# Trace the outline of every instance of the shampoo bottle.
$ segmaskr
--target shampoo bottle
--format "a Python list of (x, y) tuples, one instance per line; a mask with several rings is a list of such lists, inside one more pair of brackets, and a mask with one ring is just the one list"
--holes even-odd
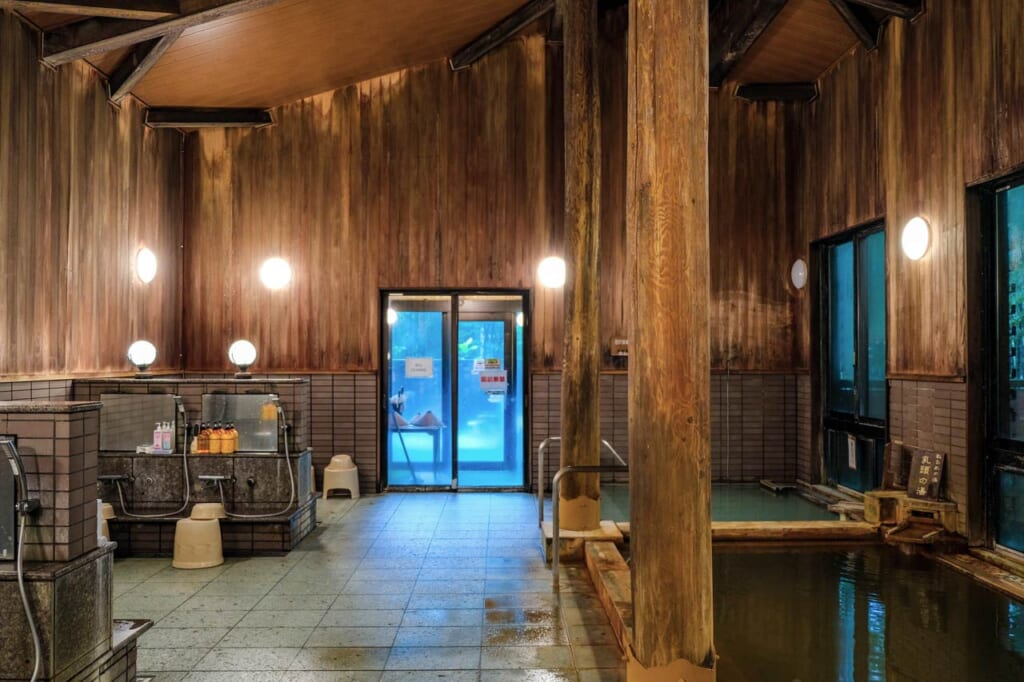
[(159, 423), (155, 423), (155, 428), (153, 432), (153, 436), (152, 447), (158, 449), (162, 447), (162, 425)]
[(214, 426), (210, 434), (210, 454), (222, 454), (223, 431), (220, 424), (218, 423), (214, 425)]
[(169, 452), (173, 450), (174, 441), (173, 434), (173, 428), (170, 422), (165, 422), (163, 426), (162, 441), (162, 449)]

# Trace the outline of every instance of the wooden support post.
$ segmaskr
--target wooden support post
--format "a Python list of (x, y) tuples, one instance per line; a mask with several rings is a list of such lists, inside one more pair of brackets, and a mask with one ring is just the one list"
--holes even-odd
[[(564, 46), (565, 207), (566, 313), (561, 399), (562, 428), (561, 466), (600, 464), (599, 388), (600, 378), (600, 345), (598, 321), (601, 146), (600, 141), (600, 107), (597, 67), (597, 0), (560, 0), (558, 9), (563, 18)], [(600, 527), (599, 474), (578, 474), (567, 477), (561, 491), (561, 528), (569, 530), (594, 530)]]
[(704, 0), (633, 0), (630, 4), (628, 157), (628, 261), (631, 295), (629, 414), (632, 581), (634, 629), (626, 679), (706, 681), (715, 680), (712, 609), (712, 548), (710, 506), (710, 415), (708, 189), (708, 3)]

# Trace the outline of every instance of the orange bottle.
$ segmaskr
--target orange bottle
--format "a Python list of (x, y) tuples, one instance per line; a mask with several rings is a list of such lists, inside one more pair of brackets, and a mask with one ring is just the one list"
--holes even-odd
[(200, 454), (209, 454), (210, 440), (210, 435), (211, 429), (209, 425), (203, 422), (198, 438), (197, 452)]
[(227, 455), (233, 454), (236, 450), (236, 437), (237, 433), (232, 424), (227, 424), (223, 431), (221, 446), (221, 453)]
[(224, 432), (219, 423), (217, 423), (211, 431), (210, 436), (210, 454), (222, 454), (222, 449)]

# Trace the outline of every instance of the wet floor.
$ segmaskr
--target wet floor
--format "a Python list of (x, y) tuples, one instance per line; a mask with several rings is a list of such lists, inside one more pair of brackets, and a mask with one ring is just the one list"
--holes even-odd
[(923, 558), (905, 556), (889, 547), (855, 551), (738, 552), (716, 549), (714, 557), (715, 635), (720, 661), (719, 682), (915, 681), (928, 682), (1019, 682), (1024, 679), (1024, 606), (984, 587), (966, 577)]
[[(838, 517), (793, 491), (776, 494), (756, 484), (717, 484), (712, 486), (712, 520), (717, 521), (791, 521), (834, 520)], [(629, 499), (628, 485), (603, 485), (601, 489), (602, 518), (617, 521), (629, 521)]]

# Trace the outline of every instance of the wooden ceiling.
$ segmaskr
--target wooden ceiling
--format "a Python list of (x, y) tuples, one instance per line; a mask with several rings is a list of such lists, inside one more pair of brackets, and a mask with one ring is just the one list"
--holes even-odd
[[(151, 107), (186, 109), (232, 108), (265, 109), (419, 64), (450, 57), (469, 42), (503, 31), (501, 21), (513, 13), (525, 19), (504, 32), (505, 38), (555, 6), (552, 0), (137, 0), (0, 0), (0, 5), (11, 6), (47, 33), (47, 50), (70, 49), (64, 62), (85, 57), (111, 79), (112, 100), (130, 92)], [(708, 0), (711, 14), (712, 82), (716, 84), (797, 84), (816, 93), (815, 81), (859, 42), (870, 48), (884, 17), (921, 4), (919, 0)], [(134, 22), (109, 18), (116, 12), (161, 11), (168, 6), (178, 11), (157, 20), (185, 21), (190, 13), (225, 10), (217, 16), (175, 26), (175, 31), (149, 34), (121, 44), (102, 42), (105, 37), (154, 28), (133, 15)], [(621, 11), (625, 0), (601, 0), (603, 8)], [(105, 12), (107, 18), (89, 19)]]

